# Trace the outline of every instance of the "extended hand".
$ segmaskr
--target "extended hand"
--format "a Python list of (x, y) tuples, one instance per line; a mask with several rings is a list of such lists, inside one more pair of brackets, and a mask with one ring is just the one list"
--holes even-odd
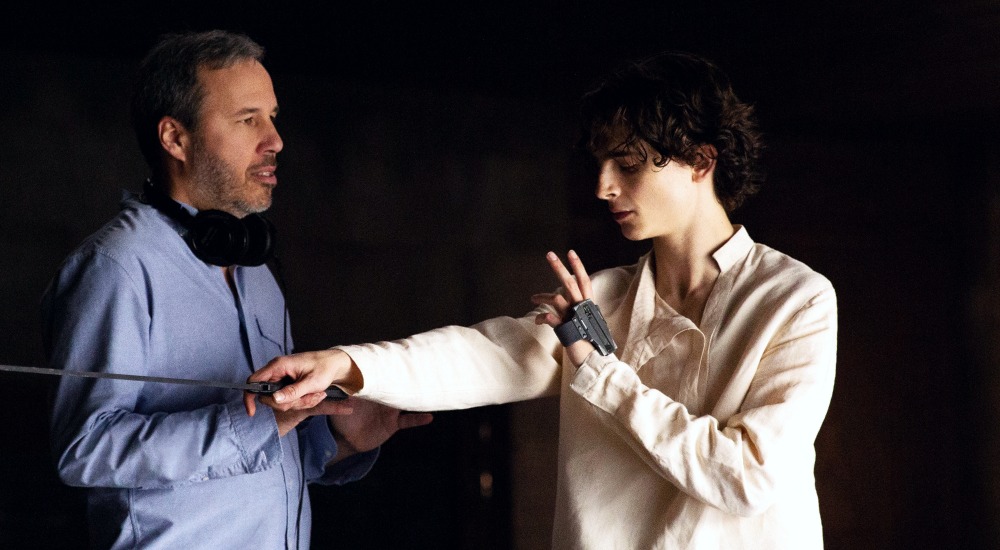
[[(564, 322), (571, 307), (580, 302), (593, 296), (591, 281), (579, 256), (571, 249), (566, 255), (573, 270), (573, 274), (569, 271), (555, 253), (550, 251), (547, 255), (547, 259), (551, 267), (562, 284), (561, 292), (536, 294), (531, 297), (533, 303), (537, 305), (549, 305), (556, 313), (548, 312), (539, 313), (534, 320), (537, 325), (546, 324), (555, 327)], [(572, 363), (579, 367), (590, 353), (595, 349), (592, 344), (584, 340), (580, 340), (569, 346), (566, 350)]]
[(553, 327), (557, 326), (563, 322), (571, 306), (584, 300), (592, 297), (591, 281), (578, 255), (572, 250), (566, 255), (574, 271), (573, 275), (569, 272), (557, 255), (553, 252), (547, 253), (547, 259), (552, 269), (562, 284), (561, 292), (534, 294), (531, 301), (537, 305), (546, 304), (554, 309), (556, 313), (540, 313), (535, 320), (536, 324), (548, 324)]
[(430, 413), (405, 413), (389, 406), (351, 396), (345, 403), (353, 408), (353, 413), (344, 415), (336, 414), (328, 417), (332, 429), (338, 445), (337, 461), (355, 453), (369, 451), (381, 445), (399, 430), (425, 425), (432, 421), (433, 417)]

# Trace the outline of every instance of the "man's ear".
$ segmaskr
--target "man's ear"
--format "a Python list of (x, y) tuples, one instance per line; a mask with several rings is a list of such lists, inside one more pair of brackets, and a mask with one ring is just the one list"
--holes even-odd
[(714, 173), (718, 153), (716, 148), (710, 144), (704, 144), (699, 146), (696, 155), (696, 159), (693, 167), (695, 180), (702, 180)]
[(158, 122), (158, 134), (161, 147), (172, 157), (181, 162), (187, 162), (187, 156), (190, 150), (191, 138), (190, 134), (184, 126), (179, 121), (172, 117), (165, 116)]

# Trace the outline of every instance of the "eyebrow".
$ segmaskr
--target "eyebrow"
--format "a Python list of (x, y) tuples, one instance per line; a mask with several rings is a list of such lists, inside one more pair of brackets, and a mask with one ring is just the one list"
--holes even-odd
[[(262, 109), (250, 107), (246, 107), (237, 111), (233, 116), (242, 116), (246, 115), (255, 114), (262, 112)], [(270, 116), (276, 116), (280, 109), (276, 106), (270, 114)]]
[(598, 152), (594, 154), (595, 158), (603, 158), (615, 160), (616, 159), (620, 159), (632, 156), (638, 154), (634, 151), (631, 151), (627, 149), (615, 149), (617, 150)]

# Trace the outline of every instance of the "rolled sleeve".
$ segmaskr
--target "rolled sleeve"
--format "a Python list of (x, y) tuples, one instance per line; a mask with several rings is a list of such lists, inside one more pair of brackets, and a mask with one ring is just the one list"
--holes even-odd
[(612, 413), (619, 408), (629, 394), (634, 392), (640, 382), (633, 369), (620, 361), (614, 355), (602, 356), (595, 351), (590, 354), (578, 369), (570, 387), (575, 392), (585, 399), (606, 412)]

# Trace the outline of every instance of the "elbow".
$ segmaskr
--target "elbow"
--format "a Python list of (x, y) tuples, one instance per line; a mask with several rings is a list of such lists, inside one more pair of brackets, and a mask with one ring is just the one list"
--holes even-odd
[(773, 475), (758, 465), (753, 466), (739, 473), (736, 482), (730, 485), (730, 492), (724, 497), (721, 507), (725, 512), (740, 517), (749, 518), (761, 515), (768, 511), (774, 504), (778, 497), (778, 485)]
[(85, 487), (84, 475), (86, 459), (77, 455), (78, 442), (68, 438), (55, 436), (51, 439), (50, 444), (53, 451), (52, 459), (59, 479), (66, 485), (77, 487)]
[(746, 495), (741, 499), (733, 503), (728, 512), (739, 517), (749, 518), (761, 515), (768, 511), (774, 503), (775, 499), (772, 491), (766, 494), (762, 494), (750, 496)]
[(59, 478), (64, 484), (75, 487), (92, 487), (107, 485), (107, 468), (99, 468), (98, 450), (95, 446), (95, 438), (89, 436), (85, 433), (78, 433), (72, 434), (68, 432), (52, 439), (52, 448), (54, 452), (55, 469)]
[(74, 456), (71, 448), (67, 449), (57, 458), (56, 465), (57, 474), (59, 478), (64, 484), (75, 487), (89, 487), (93, 486), (93, 482), (92, 475), (88, 474), (88, 461), (83, 457)]
[(750, 518), (764, 514), (771, 508), (775, 501), (775, 493), (773, 489), (769, 490), (761, 487), (750, 487), (740, 484), (738, 489), (723, 499), (718, 508), (724, 512), (731, 515), (744, 518)]

